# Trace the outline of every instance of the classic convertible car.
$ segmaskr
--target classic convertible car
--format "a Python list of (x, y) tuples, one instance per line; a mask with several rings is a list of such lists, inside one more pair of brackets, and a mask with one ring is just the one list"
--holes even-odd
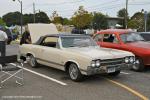
[[(129, 67), (126, 65), (132, 65), (134, 62), (134, 56), (132, 53), (124, 51), (111, 49), (106, 48), (102, 48), (97, 45), (90, 36), (83, 35), (63, 34), (51, 34), (42, 36), (42, 33), (40, 37), (36, 42), (36, 40), (33, 34), (31, 33), (32, 38), (35, 43), (29, 44), (24, 44), (20, 46), (20, 56), (23, 56), (28, 58), (29, 59), (29, 63), (32, 67), (36, 67), (38, 63), (41, 64), (56, 68), (67, 72), (70, 77), (73, 81), (78, 81), (82, 79), (83, 75), (91, 75), (103, 73), (107, 73), (110, 75), (117, 76), (120, 72), (122, 68), (124, 68)], [(36, 29), (35, 32), (36, 30), (38, 34), (38, 32)]]
[(143, 71), (146, 65), (150, 65), (150, 43), (145, 41), (137, 32), (134, 32), (130, 30), (120, 29), (106, 29), (108, 30), (104, 30), (97, 32), (97, 33), (94, 37), (94, 39), (97, 43), (99, 45), (102, 47), (117, 49), (122, 50), (128, 51), (133, 53), (134, 55), (135, 53), (136, 61), (135, 59), (135, 64), (132, 68), (133, 70), (138, 71)]

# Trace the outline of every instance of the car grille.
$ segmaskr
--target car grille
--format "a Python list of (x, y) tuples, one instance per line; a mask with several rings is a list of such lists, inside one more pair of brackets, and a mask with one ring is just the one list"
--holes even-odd
[(101, 60), (101, 66), (115, 66), (120, 65), (124, 63), (124, 58), (119, 58), (115, 59), (111, 59)]

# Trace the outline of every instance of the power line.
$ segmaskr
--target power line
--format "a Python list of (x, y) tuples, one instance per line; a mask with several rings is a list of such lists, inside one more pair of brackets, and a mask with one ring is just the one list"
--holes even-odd
[(150, 2), (141, 3), (143, 2), (139, 3), (129, 3), (129, 5), (149, 5), (150, 3)]
[[(84, 8), (90, 10), (95, 10), (100, 11), (112, 9), (117, 8), (123, 5), (125, 5), (125, 3), (118, 3), (118, 1), (121, 1), (119, 0), (113, 0), (111, 1), (102, 3), (90, 6)], [(74, 9), (70, 10), (71, 9), (68, 9), (64, 10), (48, 10), (43, 12), (47, 12), (56, 11), (60, 13), (62, 14), (60, 15), (65, 15), (66, 12), (70, 12), (70, 14), (68, 13), (67, 15), (74, 15), (72, 14), (76, 11)], [(70, 2), (65, 2), (50, 4), (40, 4), (43, 5), (56, 5), (54, 4), (59, 5), (60, 5), (68, 3), (71, 3), (84, 2), (84, 0), (79, 0)], [(134, 6), (139, 5), (149, 5), (150, 3), (150, 2), (133, 2), (135, 3), (131, 2), (130, 1), (129, 5), (134, 5), (132, 6), (136, 5)], [(117, 2), (118, 4), (109, 5), (115, 2), (116, 3)], [(26, 9), (29, 9), (31, 7), (26, 7)], [(65, 13), (62, 13), (63, 12)]]
[(103, 5), (110, 4), (117, 1), (121, 1), (119, 0), (113, 0), (111, 1), (102, 3), (91, 6), (90, 6), (86, 8), (90, 8), (97, 7)]
[[(113, 5), (109, 6), (111, 5), (107, 6), (98, 8), (93, 8), (89, 10), (101, 10), (99, 11), (107, 10), (120, 7), (121, 6), (126, 4), (124, 3), (120, 3), (122, 4), (117, 4)], [(135, 4), (131, 3), (128, 5), (141, 5), (145, 4), (149, 5), (150, 3)], [(74, 10), (69, 10), (72, 11)]]
[[(90, 8), (92, 9), (98, 7), (104, 8), (102, 6), (106, 7), (103, 5), (114, 3), (112, 2), (120, 1), (118, 0), (113, 0), (108, 2), (97, 4), (99, 5), (88, 6), (90, 7), (85, 7), (85, 9), (89, 9)], [(70, 10), (66, 9), (68, 10), (55, 10), (58, 12), (71, 12), (75, 10), (72, 10), (74, 9)], [(116, 5), (118, 5), (117, 3)], [(110, 4), (109, 6), (111, 6)], [(47, 12), (49, 12), (48, 10)], [(52, 10), (51, 9), (51, 11), (52, 11)]]
[(40, 6), (46, 6), (53, 5), (57, 6), (55, 5), (61, 5), (71, 3), (76, 3), (84, 1), (85, 0), (76, 0), (78, 1), (66, 2), (54, 3), (50, 3), (40, 4), (36, 4)]

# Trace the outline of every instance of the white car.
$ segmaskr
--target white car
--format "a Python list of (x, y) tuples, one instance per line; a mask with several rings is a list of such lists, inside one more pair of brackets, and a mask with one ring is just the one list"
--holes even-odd
[(20, 56), (28, 57), (29, 58), (29, 62), (32, 67), (36, 67), (38, 63), (44, 65), (45, 65), (62, 70), (67, 72), (70, 77), (73, 81), (79, 81), (82, 79), (83, 75), (90, 75), (104, 73), (108, 73), (109, 75), (113, 75), (115, 76), (119, 74), (122, 68), (127, 67), (127, 65), (131, 65), (134, 63), (134, 59), (135, 59), (133, 54), (129, 52), (119, 50), (104, 48), (99, 47), (90, 36), (83, 35), (63, 34), (51, 34), (49, 35), (41, 36), (38, 40), (38, 41), (32, 44), (24, 44), (20, 46)]

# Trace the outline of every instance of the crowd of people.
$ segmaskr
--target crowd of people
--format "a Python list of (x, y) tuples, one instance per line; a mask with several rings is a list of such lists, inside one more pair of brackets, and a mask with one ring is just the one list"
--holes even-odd
[[(5, 34), (7, 33), (2, 30), (0, 30), (0, 53), (1, 57), (5, 57), (6, 55), (6, 46), (8, 38), (7, 34)], [(20, 45), (25, 44), (31, 44), (31, 38), (27, 25), (25, 28), (25, 32), (23, 33), (20, 41)], [(4, 65), (6, 64), (1, 64)]]

